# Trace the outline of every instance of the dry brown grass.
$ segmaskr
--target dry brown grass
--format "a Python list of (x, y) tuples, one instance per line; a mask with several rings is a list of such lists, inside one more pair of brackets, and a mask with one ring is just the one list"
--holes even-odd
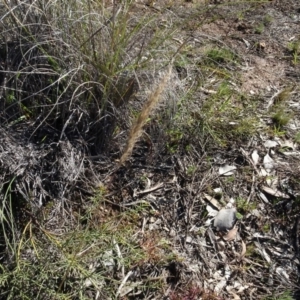
[(161, 82), (154, 90), (150, 95), (148, 99), (145, 103), (139, 115), (133, 124), (130, 131), (128, 140), (122, 155), (119, 163), (120, 165), (124, 164), (131, 155), (134, 147), (136, 143), (141, 135), (143, 127), (145, 124), (151, 112), (155, 108), (161, 97), (160, 97), (164, 90), (170, 78), (172, 68), (170, 63), (168, 70), (162, 79)]

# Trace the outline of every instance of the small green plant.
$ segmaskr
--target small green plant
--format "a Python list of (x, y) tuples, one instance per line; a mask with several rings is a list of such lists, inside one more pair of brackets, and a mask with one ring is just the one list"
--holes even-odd
[(187, 167), (187, 172), (186, 170), (188, 176), (194, 175), (197, 169), (197, 166), (192, 165)]
[(299, 61), (300, 49), (300, 40), (296, 40), (288, 43), (287, 47), (290, 52), (292, 56), (292, 63), (295, 65), (297, 65)]
[(262, 230), (263, 232), (268, 233), (270, 230), (270, 225), (271, 224), (267, 223), (263, 225)]
[(266, 26), (270, 25), (273, 20), (273, 17), (270, 15), (268, 14), (264, 16), (263, 20), (263, 24)]
[(222, 48), (216, 47), (206, 51), (206, 55), (207, 61), (213, 64), (231, 63), (235, 61), (236, 59), (236, 55), (230, 50), (226, 48)]
[(272, 296), (269, 296), (262, 299), (264, 300), (292, 300), (296, 299), (292, 296), (292, 292), (290, 291), (287, 291), (283, 292), (283, 293)]
[(255, 29), (254, 32), (257, 34), (262, 34), (263, 33), (265, 28), (264, 23), (260, 23)]
[(291, 86), (287, 86), (289, 87), (284, 88), (276, 97), (274, 100), (274, 105), (281, 105), (287, 102), (291, 95), (291, 91), (292, 93), (293, 87)]
[[(151, 263), (164, 263), (172, 257), (165, 255), (165, 251), (170, 252), (164, 240), (157, 233), (151, 232), (137, 238), (134, 234), (138, 227), (141, 216), (147, 208), (140, 206), (121, 212), (115, 212), (110, 208), (106, 208), (103, 199), (101, 190), (87, 203), (85, 211), (80, 214), (77, 225), (69, 229), (67, 233), (55, 235), (28, 221), (18, 241), (7, 238), (7, 245), (11, 248), (11, 252), (14, 262), (9, 266), (2, 266), (0, 277), (0, 289), (1, 293), (5, 290), (5, 299), (72, 299), (82, 294), (82, 299), (86, 299), (88, 291), (101, 291), (100, 295), (101, 299), (116, 298), (120, 283), (113, 274), (117, 270), (125, 274), (135, 266)], [(145, 281), (144, 285), (151, 289), (159, 289), (158, 282)], [(12, 217), (11, 221), (2, 219), (2, 224), (7, 223), (10, 232), (15, 231)], [(10, 197), (8, 193), (5, 202), (5, 210), (10, 209)]]
[(167, 132), (169, 140), (167, 144), (167, 148), (170, 152), (171, 153), (175, 153), (177, 150), (181, 140), (183, 138), (183, 134), (184, 134), (182, 130), (178, 128), (179, 129), (172, 129)]
[(236, 217), (239, 221), (240, 220), (244, 217), (243, 216), (241, 213), (237, 212), (236, 213)]
[(256, 203), (254, 202), (248, 202), (246, 199), (238, 197), (236, 200), (237, 211), (238, 211), (243, 214), (247, 213), (251, 211), (256, 208)]
[(287, 132), (280, 127), (274, 126), (273, 127), (270, 131), (270, 134), (275, 136), (280, 137), (284, 136), (286, 133)]
[(273, 124), (274, 122), (275, 127), (280, 128), (288, 124), (288, 123), (292, 117), (292, 115), (291, 114), (279, 109), (273, 114), (272, 118)]
[(250, 244), (248, 244), (246, 248), (246, 252), (245, 256), (247, 257), (251, 257), (256, 254), (255, 247), (256, 246), (252, 243)]
[(294, 137), (294, 141), (297, 143), (300, 143), (300, 132), (297, 132)]
[(237, 13), (237, 19), (240, 21), (244, 20), (245, 16), (244, 12), (240, 11)]

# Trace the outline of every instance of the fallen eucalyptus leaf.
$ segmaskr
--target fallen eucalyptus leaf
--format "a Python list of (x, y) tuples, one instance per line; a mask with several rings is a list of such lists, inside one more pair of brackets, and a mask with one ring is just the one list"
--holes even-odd
[(259, 161), (260, 158), (258, 154), (257, 150), (254, 150), (252, 153), (251, 157), (254, 164), (255, 165), (257, 165)]
[(258, 176), (259, 174), (259, 177), (265, 177), (269, 174), (268, 173), (264, 168), (260, 168), (259, 172)]
[(293, 150), (295, 149), (297, 145), (293, 142), (295, 141), (290, 140), (286, 140), (281, 143), (281, 147), (286, 148)]
[(236, 237), (238, 229), (235, 225), (231, 230), (229, 230), (227, 234), (223, 236), (223, 240), (224, 239), (229, 242), (230, 241), (234, 240)]
[(230, 166), (231, 165), (226, 165), (219, 168), (219, 173), (220, 175), (229, 176), (234, 174), (234, 172), (232, 171), (236, 170), (236, 167), (232, 165)]
[(269, 203), (269, 201), (265, 195), (261, 192), (258, 192), (258, 195), (261, 199), (262, 200), (266, 203)]
[(222, 280), (217, 284), (216, 285), (214, 289), (214, 290), (216, 293), (220, 293), (223, 288), (225, 287), (227, 280), (224, 279)]
[(246, 245), (242, 240), (242, 250), (240, 255), (239, 260), (243, 259), (244, 255), (245, 257), (246, 251)]
[(209, 204), (208, 206), (207, 204), (206, 209), (208, 213), (208, 217), (209, 216), (215, 217), (218, 213), (218, 210), (213, 209)]
[(265, 186), (261, 186), (261, 190), (262, 190), (270, 195), (272, 195), (276, 197), (287, 199), (291, 198), (290, 197), (290, 196), (276, 189), (273, 189), (269, 187)]
[(268, 173), (270, 173), (274, 167), (274, 160), (270, 157), (268, 153), (267, 153), (264, 158), (263, 160), (263, 164), (265, 169)]
[(287, 156), (299, 156), (300, 154), (300, 153), (296, 151), (293, 151), (289, 152), (280, 152), (284, 155)]
[(222, 190), (219, 186), (218, 188), (216, 188), (213, 190), (215, 194), (217, 194), (221, 195), (222, 194)]
[(275, 141), (271, 140), (267, 140), (266, 142), (265, 140), (264, 146), (267, 148), (273, 148), (279, 145), (279, 143)]
[(207, 194), (204, 194), (205, 199), (210, 202), (210, 204), (220, 210), (222, 208), (219, 202), (214, 198)]
[(282, 267), (277, 267), (276, 269), (276, 273), (282, 277), (284, 277), (288, 282), (289, 280), (289, 276), (286, 272)]
[(270, 257), (262, 245), (257, 242), (254, 242), (254, 243), (256, 247), (257, 252), (270, 264), (271, 263), (271, 259)]

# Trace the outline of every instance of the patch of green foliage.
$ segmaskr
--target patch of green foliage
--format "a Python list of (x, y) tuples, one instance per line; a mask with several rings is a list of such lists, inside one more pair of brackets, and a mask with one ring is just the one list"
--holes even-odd
[(288, 50), (291, 52), (292, 56), (292, 62), (295, 66), (296, 65), (299, 63), (300, 45), (300, 40), (294, 40), (296, 41), (289, 42), (287, 46)]
[(237, 58), (235, 54), (230, 50), (226, 48), (216, 47), (215, 47), (206, 51), (205, 56), (208, 63), (214, 64), (218, 64), (231, 63), (235, 62)]
[(254, 31), (256, 34), (262, 34), (264, 32), (265, 28), (264, 24), (263, 23), (259, 23), (261, 24), (258, 24)]
[[(139, 238), (135, 235), (141, 217), (147, 207), (140, 206), (121, 212), (116, 212), (105, 206), (100, 192), (86, 204), (85, 212), (81, 212), (74, 228), (60, 234), (56, 234), (43, 229), (30, 221), (26, 225), (18, 242), (8, 243), (14, 250), (11, 265), (1, 265), (0, 282), (0, 297), (7, 299), (74, 299), (78, 297), (82, 299), (88, 299), (88, 293), (97, 294), (103, 299), (114, 298), (118, 297), (118, 289), (120, 282), (113, 274), (117, 270), (125, 275), (135, 267), (150, 263), (157, 264), (164, 264), (169, 261), (175, 261), (177, 257), (169, 247), (167, 242), (157, 234), (153, 233), (146, 234)], [(159, 280), (155, 281), (146, 281), (142, 284), (149, 290), (160, 288), (163, 282)]]
[(272, 296), (269, 296), (262, 299), (266, 300), (294, 300), (295, 298), (293, 297), (291, 292), (290, 291), (287, 291), (283, 292), (283, 293)]
[(279, 129), (288, 124), (288, 123), (291, 119), (292, 118), (292, 114), (285, 112), (280, 109), (279, 109), (273, 114), (272, 118), (274, 125)]
[(236, 91), (227, 79), (222, 79), (218, 85), (215, 93), (210, 94), (197, 109), (191, 109), (191, 107), (197, 107), (194, 103), (199, 100), (193, 97), (200, 91), (196, 89), (192, 94), (187, 94), (185, 99), (181, 102), (176, 114), (170, 125), (171, 128), (167, 131), (168, 137), (168, 148), (171, 153), (175, 152), (180, 148), (179, 145), (184, 141), (188, 141), (189, 148), (191, 143), (208, 139), (213, 142), (211, 144), (215, 143), (223, 147), (227, 145), (229, 140), (234, 140), (239, 141), (246, 140), (257, 132), (259, 121), (258, 117), (255, 112), (257, 107), (258, 101), (246, 97), (242, 94)]
[(250, 212), (257, 207), (255, 202), (248, 202), (246, 199), (238, 197), (236, 200), (236, 204), (237, 210), (238, 211), (243, 214), (249, 213)]

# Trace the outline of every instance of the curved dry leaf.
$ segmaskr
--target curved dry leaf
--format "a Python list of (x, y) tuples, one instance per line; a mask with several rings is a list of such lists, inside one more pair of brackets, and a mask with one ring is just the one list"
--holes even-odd
[(257, 165), (259, 161), (260, 158), (258, 154), (257, 150), (254, 150), (251, 155), (252, 160), (254, 165)]
[(234, 174), (234, 172), (232, 171), (236, 170), (236, 166), (230, 165), (226, 165), (219, 168), (219, 173), (220, 175), (229, 176)]
[(265, 169), (268, 173), (270, 173), (274, 167), (274, 160), (268, 155), (270, 154), (266, 154), (263, 160), (263, 164)]
[(269, 187), (265, 186), (261, 186), (261, 190), (262, 190), (270, 195), (281, 198), (288, 199), (290, 198), (290, 196), (276, 189), (273, 189)]
[(216, 199), (209, 195), (205, 193), (204, 192), (204, 196), (207, 201), (209, 201), (212, 205), (213, 206), (220, 210), (222, 208), (220, 204)]
[(239, 260), (242, 260), (244, 257), (246, 253), (246, 245), (243, 241), (243, 239), (241, 243), (242, 243), (242, 250), (240, 255)]
[(295, 144), (293, 140), (286, 140), (281, 143), (281, 147), (288, 148), (292, 150), (296, 149), (296, 145), (297, 147), (296, 142)]
[(289, 280), (289, 276), (285, 270), (281, 267), (277, 267), (276, 269), (276, 273), (282, 277), (284, 277), (288, 282)]
[(269, 174), (264, 168), (260, 168), (259, 173), (258, 172), (259, 177), (265, 177)]
[(234, 240), (236, 237), (238, 229), (235, 225), (231, 230), (229, 230), (227, 234), (223, 236), (223, 239), (229, 242), (230, 241)]
[(279, 145), (279, 143), (273, 140), (267, 140), (266, 142), (265, 140), (264, 146), (267, 148), (274, 148)]
[(208, 213), (208, 217), (209, 216), (215, 217), (218, 213), (218, 210), (213, 209), (209, 204), (208, 206), (207, 204), (206, 209)]

